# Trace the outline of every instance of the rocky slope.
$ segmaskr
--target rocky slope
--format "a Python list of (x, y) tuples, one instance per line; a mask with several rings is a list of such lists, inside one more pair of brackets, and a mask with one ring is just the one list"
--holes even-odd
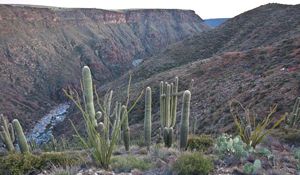
[[(135, 79), (148, 77), (156, 73), (200, 59), (204, 59), (230, 51), (244, 51), (259, 47), (264, 47), (285, 39), (290, 38), (299, 34), (300, 5), (293, 5), (295, 6), (276, 4), (268, 4), (246, 12), (226, 21), (224, 24), (217, 28), (193, 37), (174, 44), (170, 46), (162, 53), (153, 57), (152, 59), (148, 59), (137, 69), (135, 74), (139, 74)], [(147, 71), (143, 70), (147, 67)], [(142, 73), (145, 76), (141, 76)]]
[[(181, 90), (189, 88), (190, 80), (194, 78), (195, 82), (192, 91), (192, 103), (191, 116), (197, 118), (198, 122), (198, 132), (215, 133), (219, 133), (231, 130), (233, 125), (228, 103), (231, 99), (235, 98), (245, 105), (254, 110), (260, 118), (267, 114), (270, 107), (274, 104), (278, 104), (278, 112), (275, 117), (292, 110), (292, 106), (296, 97), (300, 95), (300, 5), (291, 6), (276, 4), (269, 4), (247, 12), (227, 21), (223, 25), (216, 29), (185, 40), (170, 46), (166, 51), (147, 60), (133, 71), (133, 92), (137, 92), (147, 86), (153, 87), (153, 98), (158, 99), (158, 90), (159, 82), (163, 80), (171, 82), (175, 76), (179, 76)], [(139, 109), (131, 113), (131, 121), (136, 129), (140, 129), (143, 117), (143, 101), (141, 101)], [(115, 87), (126, 87), (127, 79), (127, 74), (124, 77), (102, 88)], [(154, 100), (154, 117), (158, 128), (158, 102)], [(119, 92), (124, 92), (126, 88), (119, 88)]]
[(144, 58), (161, 52), (166, 46), (175, 42), (209, 29), (203, 22), (203, 20), (192, 11), (178, 10), (134, 10), (112, 11), (93, 9), (69, 9), (45, 7), (37, 7), (14, 5), (0, 5), (0, 87), (1, 91), (0, 106), (0, 111), (10, 117), (19, 118), (27, 124), (31, 124), (56, 102), (64, 98), (61, 89), (67, 86), (78, 87), (80, 68), (84, 65), (90, 66), (94, 74), (94, 78), (102, 83), (117, 77), (139, 63)]

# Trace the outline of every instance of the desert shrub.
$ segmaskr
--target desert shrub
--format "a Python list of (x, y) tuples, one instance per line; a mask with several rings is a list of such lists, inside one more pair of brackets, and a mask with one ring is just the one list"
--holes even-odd
[(151, 157), (158, 158), (164, 161), (168, 161), (167, 160), (170, 156), (174, 156), (176, 157), (180, 154), (179, 150), (172, 148), (165, 148), (163, 145), (157, 144), (155, 145), (154, 145), (151, 151)]
[(234, 138), (232, 138), (232, 136), (225, 134), (223, 134), (217, 138), (215, 146), (215, 150), (219, 157), (223, 158), (227, 156), (232, 155), (238, 158), (243, 158), (247, 157), (252, 149), (249, 150), (245, 144), (243, 142), (239, 136), (237, 136)]
[(203, 151), (207, 151), (208, 148), (212, 146), (213, 146), (213, 138), (211, 136), (207, 135), (201, 135), (199, 136), (190, 136), (188, 140), (187, 148), (190, 150)]
[(172, 170), (176, 172), (180, 175), (197, 175), (201, 174), (202, 175), (206, 175), (210, 173), (213, 169), (213, 163), (211, 159), (204, 156), (202, 153), (198, 152), (194, 152), (192, 153), (185, 153), (183, 154), (177, 159), (172, 168)]
[(50, 163), (54, 165), (77, 165), (82, 163), (86, 160), (87, 156), (87, 153), (83, 152), (48, 152), (44, 153), (39, 156), (44, 164)]
[(128, 155), (129, 156), (120, 157), (122, 156), (117, 156), (112, 158), (111, 165), (112, 169), (116, 172), (129, 172), (134, 169), (136, 169), (144, 171), (149, 169), (153, 167), (150, 160), (148, 159), (138, 158), (134, 156)]
[[(246, 108), (236, 100), (234, 100), (230, 102), (230, 110), (232, 114), (234, 121), (235, 125), (237, 126), (240, 137), (244, 143), (245, 143), (249, 146), (251, 146), (254, 148), (260, 143), (261, 143), (264, 138), (275, 128), (281, 124), (281, 122), (285, 121), (285, 119), (287, 115), (287, 113), (281, 116), (278, 120), (274, 120), (273, 114), (276, 112), (277, 106), (277, 105), (272, 106), (267, 116), (264, 117), (262, 121), (258, 121), (258, 118), (256, 114), (250, 112), (250, 110)], [(241, 110), (244, 111), (244, 115), (241, 115)]]
[(245, 174), (252, 174), (257, 173), (258, 170), (261, 169), (262, 165), (261, 167), (261, 161), (257, 159), (257, 160), (254, 161), (254, 163), (251, 163), (249, 162), (244, 165), (243, 170)]
[(38, 169), (41, 169), (43, 166), (41, 158), (38, 156), (30, 154), (10, 154), (6, 156), (0, 158), (0, 174), (6, 174), (19, 175), (28, 173)]
[(44, 153), (40, 155), (26, 154), (19, 154), (15, 153), (17, 154), (10, 154), (6, 156), (0, 157), (0, 174), (8, 174), (15, 175), (26, 174), (31, 172), (40, 170), (52, 164), (53, 165), (63, 165), (61, 166), (70, 165), (78, 165), (82, 163), (83, 163), (85, 158), (80, 154), (58, 153)]

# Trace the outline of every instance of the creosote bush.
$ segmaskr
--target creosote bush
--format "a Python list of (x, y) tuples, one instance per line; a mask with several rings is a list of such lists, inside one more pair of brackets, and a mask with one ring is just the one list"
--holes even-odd
[(211, 159), (206, 157), (201, 153), (199, 152), (194, 152), (192, 153), (185, 153), (180, 156), (176, 161), (173, 166), (172, 169), (180, 175), (206, 175), (210, 173), (213, 169), (213, 163)]
[(187, 146), (188, 150), (194, 151), (193, 150), (199, 151), (203, 151), (203, 152), (207, 151), (208, 148), (213, 146), (214, 141), (212, 137), (208, 135), (202, 135), (198, 136), (192, 135), (193, 136), (189, 136), (189, 137)]

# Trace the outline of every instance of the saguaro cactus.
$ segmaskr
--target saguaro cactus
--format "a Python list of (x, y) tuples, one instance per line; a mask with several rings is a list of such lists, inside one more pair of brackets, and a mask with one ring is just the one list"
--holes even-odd
[(15, 118), (12, 122), (16, 135), (17, 139), (20, 149), (21, 152), (24, 153), (29, 153), (29, 147), (25, 136), (23, 132), (23, 130), (18, 120), (16, 119)]
[(128, 120), (128, 114), (127, 109), (125, 105), (123, 105), (121, 109), (122, 123), (123, 121), (122, 126), (122, 130), (123, 138), (124, 146), (126, 151), (129, 151), (130, 143), (130, 130)]
[(145, 108), (144, 125), (144, 131), (145, 145), (146, 145), (148, 150), (150, 149), (151, 141), (151, 134), (152, 130), (151, 125), (152, 125), (151, 120), (151, 113), (152, 97), (151, 88), (149, 87), (146, 88), (145, 101)]
[(97, 126), (96, 120), (95, 117), (95, 111), (93, 97), (93, 86), (91, 72), (88, 66), (84, 66), (82, 70), (83, 86), (83, 92), (85, 104), (85, 107), (90, 119), (90, 120), (95, 127)]
[(186, 90), (183, 95), (182, 111), (181, 115), (180, 132), (180, 149), (186, 149), (188, 137), (189, 131), (189, 122), (190, 108), (190, 104), (191, 94), (189, 90)]
[(176, 123), (177, 102), (178, 88), (178, 77), (175, 78), (175, 83), (170, 84), (162, 81), (160, 84), (160, 110), (161, 126), (163, 129), (163, 136), (165, 144), (169, 148), (172, 144), (173, 129)]
[(15, 139), (14, 131), (11, 123), (8, 123), (8, 122), (7, 118), (2, 115), (1, 116), (1, 122), (3, 125), (1, 126), (0, 137), (6, 148), (9, 152), (13, 152), (15, 149), (13, 143)]

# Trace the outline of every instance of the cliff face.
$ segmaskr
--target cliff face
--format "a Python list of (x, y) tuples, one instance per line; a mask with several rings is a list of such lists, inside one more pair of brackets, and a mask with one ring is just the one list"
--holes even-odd
[(67, 86), (78, 86), (81, 66), (86, 65), (91, 67), (95, 79), (102, 83), (114, 79), (131, 68), (141, 60), (160, 52), (168, 45), (201, 32), (210, 28), (203, 24), (203, 20), (192, 11), (176, 10), (133, 10), (111, 11), (95, 9), (69, 9), (40, 7), (0, 5), (0, 87), (1, 91), (0, 106), (1, 113), (20, 118), (30, 123), (51, 105), (55, 101), (63, 98), (61, 89)]

